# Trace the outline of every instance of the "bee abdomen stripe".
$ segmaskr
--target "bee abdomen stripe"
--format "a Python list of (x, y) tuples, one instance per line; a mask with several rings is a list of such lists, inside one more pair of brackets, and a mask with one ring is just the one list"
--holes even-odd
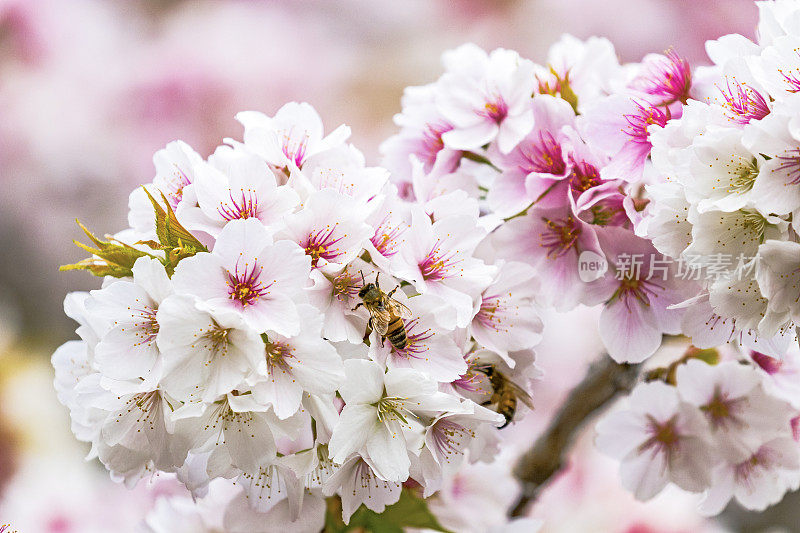
[(399, 330), (402, 330), (404, 324), (403, 323), (401, 318), (395, 318), (388, 324), (387, 329), (390, 335), (393, 334)]

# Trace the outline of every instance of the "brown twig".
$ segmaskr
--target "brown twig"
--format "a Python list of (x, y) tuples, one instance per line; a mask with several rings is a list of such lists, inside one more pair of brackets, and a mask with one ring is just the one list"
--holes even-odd
[(511, 516), (522, 516), (531, 502), (535, 500), (541, 490), (562, 467), (574, 439), (580, 430), (589, 419), (607, 406), (621, 393), (630, 391), (637, 379), (641, 365), (620, 364), (615, 362), (608, 356), (604, 356), (592, 364), (583, 380), (573, 389), (547, 428), (534, 444), (519, 460), (514, 470), (515, 476), (522, 482), (522, 490), (518, 501), (511, 512)]

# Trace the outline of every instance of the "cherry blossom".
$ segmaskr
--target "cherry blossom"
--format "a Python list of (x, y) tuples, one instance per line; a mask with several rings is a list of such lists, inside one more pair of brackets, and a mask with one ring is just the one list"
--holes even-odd
[(322, 121), (318, 114), (309, 104), (292, 102), (281, 107), (273, 117), (269, 117), (259, 112), (250, 111), (237, 114), (237, 119), (244, 125), (244, 145), (261, 156), (267, 162), (279, 168), (286, 168), (289, 164), (301, 169), (307, 159), (319, 153), (342, 144), (350, 136), (350, 128), (341, 126), (324, 137)]
[(443, 61), (447, 74), (442, 77), (436, 99), (437, 109), (454, 127), (440, 136), (445, 145), (456, 150), (471, 150), (476, 149), (496, 139), (501, 152), (508, 153), (530, 130), (534, 121), (529, 99), (535, 87), (534, 67), (532, 62), (520, 58), (516, 52), (499, 48), (488, 54), (476, 46), (469, 44), (444, 54)]
[(246, 326), (241, 318), (232, 314), (213, 315), (196, 307), (192, 297), (184, 295), (173, 295), (165, 300), (157, 315), (161, 328), (156, 340), (164, 355), (164, 374), (162, 381), (164, 388), (176, 398), (187, 401), (195, 401), (199, 399), (210, 402), (233, 390), (258, 369), (259, 361), (257, 357), (262, 341), (255, 332)]
[(386, 506), (397, 502), (401, 492), (401, 487), (400, 483), (382, 480), (376, 474), (365, 459), (355, 456), (348, 460), (333, 473), (324, 484), (323, 491), (328, 494), (339, 492), (342, 498), (343, 520), (348, 524), (353, 513), (363, 504), (369, 509), (378, 512), (382, 512)]
[(93, 314), (104, 316), (108, 326), (104, 334), (95, 347), (95, 356), (98, 367), (106, 376), (120, 380), (153, 377), (152, 372), (158, 372), (157, 366), (162, 360), (156, 341), (159, 330), (157, 315), (160, 303), (173, 291), (164, 268), (157, 260), (144, 257), (138, 260), (133, 268), (133, 281), (117, 281), (100, 290), (91, 291), (91, 299), (87, 303)]
[(664, 127), (671, 118), (670, 113), (644, 100), (628, 95), (616, 94), (599, 101), (589, 109), (580, 124), (583, 133), (589, 143), (612, 155), (610, 162), (601, 170), (601, 175), (606, 179), (618, 179), (633, 182), (641, 180), (645, 162), (652, 148), (650, 137), (653, 130)]
[(436, 383), (422, 373), (411, 369), (393, 369), (385, 373), (376, 362), (357, 360), (349, 360), (344, 363), (346, 382), (338, 389), (345, 402), (345, 407), (331, 438), (330, 445), (331, 458), (342, 465), (352, 453), (363, 454), (379, 478), (396, 482), (407, 479), (410, 465), (403, 429), (409, 429), (420, 414), (433, 414), (459, 408), (458, 399), (437, 391)]
[(662, 383), (639, 384), (629, 397), (630, 408), (609, 414), (597, 424), (597, 445), (600, 450), (621, 460), (620, 474), (623, 486), (632, 492), (637, 499), (650, 499), (671, 482), (687, 490), (698, 492), (707, 487), (710, 479), (709, 467), (712, 463), (713, 449), (709, 440), (708, 425), (697, 410), (681, 401), (676, 390)]
[(373, 235), (373, 231), (365, 221), (368, 211), (359, 205), (351, 198), (331, 189), (324, 189), (312, 195), (304, 204), (304, 209), (284, 219), (286, 229), (282, 235), (299, 245), (310, 259), (312, 268), (319, 269), (327, 273), (339, 272), (348, 263), (355, 259), (363, 247), (364, 241)]
[[(164, 501), (144, 523), (150, 531), (320, 531), (340, 506), (343, 521), (380, 520), (387, 507), (409, 498), (453, 531), (528, 531), (542, 526), (536, 519), (508, 517), (519, 490), (511, 465), (539, 434), (562, 429), (562, 413), (586, 399), (567, 392), (592, 354), (602, 355), (582, 383), (594, 383), (596, 368), (618, 368), (631, 379), (602, 383), (605, 413), (595, 427), (595, 447), (618, 462), (621, 488), (643, 501), (685, 490), (710, 515), (734, 501), (760, 511), (800, 485), (798, 364), (800, 188), (800, 54), (800, 11), (794, 1), (759, 2), (758, 39), (729, 35), (707, 43), (710, 66), (694, 66), (672, 49), (621, 66), (609, 40), (563, 36), (538, 65), (505, 48), (487, 53), (472, 43), (444, 53), (442, 77), (404, 92), (394, 135), (381, 144), (382, 167), (348, 142), (347, 125), (326, 134), (321, 116), (308, 104), (292, 102), (270, 116), (253, 110), (236, 115), (244, 130), (242, 141), (227, 139), (205, 159), (180, 140), (155, 153), (155, 178), (129, 195), (128, 228), (102, 239), (86, 230), (88, 258), (63, 267), (104, 277), (101, 289), (66, 296), (64, 311), (77, 322), (77, 336), (52, 354), (57, 398), (70, 412), (72, 430), (115, 479), (130, 486), (157, 473), (171, 473), (193, 496)], [(571, 466), (587, 444), (571, 437), (559, 452)], [(561, 324), (585, 344), (552, 337)], [(577, 474), (536, 484), (538, 492)], [(501, 393), (504, 380), (519, 404)], [(519, 510), (532, 491), (525, 485)]]
[(298, 245), (289, 241), (273, 242), (267, 230), (257, 219), (230, 222), (220, 234), (212, 252), (204, 252), (184, 260), (179, 265), (172, 280), (177, 293), (186, 294), (197, 297), (199, 308), (214, 313), (235, 313), (242, 317), (247, 324), (259, 333), (269, 329), (288, 335), (297, 334), (301, 328), (294, 298), (300, 295), (307, 282), (311, 260)]
[(535, 279), (535, 271), (525, 263), (511, 262), (502, 265), (495, 280), (481, 295), (480, 307), (471, 324), (471, 331), (476, 340), (482, 345), (500, 355), (509, 365), (514, 361), (508, 356), (508, 352), (520, 350), (537, 344), (541, 337), (542, 324), (534, 300), (538, 289)]
[(431, 294), (449, 302), (456, 310), (455, 324), (464, 328), (470, 321), (474, 313), (474, 302), (480, 293), (491, 281), (495, 269), (471, 255), (483, 235), (482, 231), (476, 227), (476, 220), (468, 215), (451, 216), (432, 223), (428, 216), (417, 210), (412, 213), (411, 230), (395, 269), (395, 275), (411, 282), (420, 293)]
[(649, 242), (626, 233), (619, 228), (607, 228), (600, 234), (602, 247), (609, 262), (609, 273), (594, 283), (591, 290), (606, 301), (599, 319), (601, 337), (611, 357), (618, 361), (640, 362), (654, 353), (661, 343), (662, 333), (679, 333), (682, 309), (672, 307), (692, 295), (696, 287), (676, 276), (676, 265), (657, 254)]
[(344, 377), (341, 360), (335, 348), (321, 337), (322, 318), (314, 308), (308, 305), (301, 305), (298, 310), (303, 329), (300, 335), (290, 338), (267, 332), (263, 350), (263, 358), (260, 362), (260, 372), (252, 378), (254, 395), (264, 402), (271, 404), (276, 415), (282, 420), (296, 413), (300, 407), (302, 396), (304, 392), (320, 395), (332, 395), (337, 389)]
[(267, 225), (279, 221), (286, 215), (290, 213), (299, 202), (297, 194), (288, 186), (278, 186), (274, 175), (265, 162), (254, 155), (226, 150), (222, 147), (215, 153), (212, 162), (198, 164), (195, 169), (196, 176), (193, 188), (199, 207), (184, 209), (181, 219), (188, 228), (206, 232), (216, 237), (228, 221), (252, 218), (258, 219)]

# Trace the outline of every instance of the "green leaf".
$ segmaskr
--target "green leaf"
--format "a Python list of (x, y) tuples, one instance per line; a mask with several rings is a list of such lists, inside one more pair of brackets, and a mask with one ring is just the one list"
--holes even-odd
[(341, 503), (338, 497), (327, 498), (326, 533), (342, 533), (360, 531), (367, 533), (402, 533), (405, 528), (414, 528), (427, 529), (447, 533), (430, 511), (424, 499), (418, 497), (412, 491), (404, 489), (397, 503), (386, 508), (383, 513), (375, 513), (362, 505), (352, 516), (348, 525), (344, 524), (341, 518)]
[(97, 276), (127, 277), (132, 276), (132, 268), (137, 259), (144, 256), (158, 258), (148, 253), (118, 241), (103, 241), (91, 233), (84, 225), (77, 221), (78, 224), (88, 237), (95, 247), (84, 244), (76, 240), (72, 242), (89, 253), (93, 256), (75, 263), (60, 266), (59, 270), (63, 271), (76, 270), (87, 270)]

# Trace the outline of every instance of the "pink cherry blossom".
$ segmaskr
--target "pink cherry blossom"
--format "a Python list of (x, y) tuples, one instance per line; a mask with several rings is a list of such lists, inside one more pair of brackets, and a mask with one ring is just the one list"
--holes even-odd
[(708, 437), (708, 426), (696, 409), (680, 401), (679, 395), (674, 388), (659, 382), (638, 384), (629, 398), (629, 409), (617, 411), (605, 416), (597, 425), (596, 445), (603, 452), (621, 460), (620, 472), (622, 485), (632, 492), (637, 499), (646, 500), (656, 496), (670, 481), (689, 491), (699, 492), (709, 485), (713, 453), (713, 449)]

